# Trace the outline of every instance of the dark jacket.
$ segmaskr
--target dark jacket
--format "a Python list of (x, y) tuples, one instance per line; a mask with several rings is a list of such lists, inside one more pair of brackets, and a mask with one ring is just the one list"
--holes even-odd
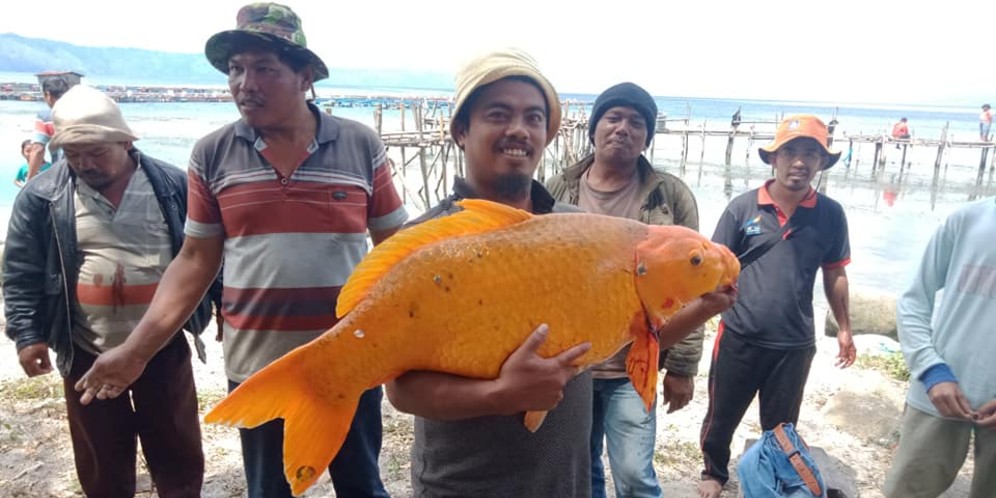
[[(70, 303), (75, 299), (80, 261), (76, 244), (74, 188), (76, 178), (63, 158), (47, 171), (28, 182), (16, 198), (10, 218), (3, 265), (3, 293), (5, 301), (6, 333), (15, 343), (18, 351), (32, 344), (45, 343), (56, 352), (59, 371), (66, 376), (72, 364), (75, 347), (71, 336), (73, 315)], [(183, 225), (186, 217), (187, 199), (186, 172), (164, 162), (145, 156), (135, 148), (130, 154), (143, 168), (156, 195), (170, 234), (173, 257), (177, 255), (183, 243)], [(211, 318), (211, 296), (217, 298), (220, 286), (214, 284), (183, 328), (194, 334), (199, 359), (205, 360), (203, 344), (197, 336), (207, 327)]]
[[(655, 169), (642, 154), (638, 160), (638, 166), (640, 185), (640, 196), (646, 199), (640, 210), (640, 221), (647, 224), (660, 226), (679, 225), (699, 231), (699, 223), (697, 206), (693, 193), (678, 177)], [(662, 354), (660, 366), (672, 374), (686, 376), (696, 376), (702, 352), (704, 337), (704, 327), (698, 327), (684, 339)], [(580, 182), (584, 172), (594, 163), (594, 155), (590, 154), (547, 181), (546, 187), (556, 200), (574, 205), (579, 205)]]

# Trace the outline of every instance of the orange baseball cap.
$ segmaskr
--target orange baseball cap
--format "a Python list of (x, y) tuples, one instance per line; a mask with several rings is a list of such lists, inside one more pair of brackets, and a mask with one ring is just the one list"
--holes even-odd
[(827, 163), (822, 168), (827, 169), (834, 165), (840, 158), (842, 152), (832, 152), (827, 146), (829, 134), (827, 126), (817, 116), (805, 114), (788, 116), (779, 125), (776, 131), (774, 141), (767, 145), (759, 148), (759, 155), (764, 163), (770, 164), (770, 155), (775, 152), (786, 143), (797, 138), (811, 138), (817, 141), (828, 155)]

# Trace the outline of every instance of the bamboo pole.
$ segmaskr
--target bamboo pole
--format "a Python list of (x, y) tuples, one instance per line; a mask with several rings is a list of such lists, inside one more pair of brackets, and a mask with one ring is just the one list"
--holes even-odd
[(883, 149), (883, 143), (880, 141), (876, 141), (875, 144), (874, 160), (873, 165), (871, 172), (871, 178), (876, 178), (879, 172), (879, 170), (884, 169), (883, 163), (884, 159), (882, 155)]
[(419, 163), (423, 181), (423, 199), (427, 208), (432, 205), (430, 195), (430, 184), (429, 177), (430, 177), (428, 165), (426, 161), (425, 147), (422, 143), (423, 139), (424, 123), (422, 117), (422, 108), (417, 102), (413, 102), (412, 106), (413, 116), (416, 120), (415, 124), (419, 139), (418, 152)]
[(981, 190), (982, 183), (985, 177), (985, 172), (988, 160), (989, 148), (987, 147), (981, 149), (981, 154), (980, 163), (978, 169), (976, 184), (976, 189), (977, 191)]
[(685, 174), (688, 155), (688, 149), (689, 145), (688, 140), (689, 139), (687, 127), (682, 133), (682, 143), (681, 152), (680, 167), (679, 167), (682, 177)]
[(935, 181), (939, 171), (943, 157), (949, 124), (949, 122), (946, 122), (942, 130), (940, 144), (939, 142), (937, 155), (934, 166), (935, 172)]
[(701, 148), (700, 157), (700, 169), (704, 164), (704, 160), (706, 140), (706, 124), (707, 126), (706, 120), (703, 120), (702, 126), (701, 139), (702, 144)]

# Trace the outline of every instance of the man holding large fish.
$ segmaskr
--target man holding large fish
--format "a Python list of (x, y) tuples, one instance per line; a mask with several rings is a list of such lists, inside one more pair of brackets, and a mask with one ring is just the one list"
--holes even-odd
[[(263, 3), (244, 6), (237, 14), (237, 29), (219, 32), (206, 42), (207, 61), (228, 76), (230, 90), (242, 118), (206, 136), (195, 145), (189, 167), (189, 210), (184, 247), (165, 273), (147, 313), (122, 346), (103, 353), (77, 386), (86, 396), (111, 397), (99, 386), (127, 387), (186, 318), (225, 260), (223, 300), (225, 368), (232, 389), (274, 360), (317, 337), (336, 322), (334, 307), (342, 284), (367, 251), (368, 232), (376, 245), (396, 231), (408, 219), (393, 183), (383, 144), (373, 130), (361, 123), (328, 115), (306, 99), (315, 81), (328, 77), (327, 65), (307, 47), (299, 17), (285, 5)], [(317, 479), (329, 467), (337, 496), (387, 497), (379, 473), (382, 390), (377, 382), (359, 391), (341, 436), (350, 435), (336, 458), (310, 470)], [(251, 498), (277, 498), (291, 495), (283, 470), (284, 422), (277, 420), (240, 431), (248, 491)], [(322, 438), (320, 424), (315, 424), (311, 438)], [(291, 385), (301, 379), (285, 379)]]
[[(577, 374), (634, 341), (627, 363), (630, 377), (647, 406), (655, 400), (659, 332), (668, 319), (699, 296), (735, 285), (740, 264), (729, 250), (684, 227), (649, 227), (641, 222), (580, 213), (558, 213), (550, 194), (531, 178), (560, 122), (559, 98), (528, 55), (510, 49), (478, 58), (459, 73), (455, 117), (451, 124), (451, 136), (465, 152), (468, 179), (457, 184), (455, 195), (422, 219), (439, 216), (399, 232), (373, 250), (352, 273), (337, 302), (338, 324), (312, 343), (296, 349), (249, 378), (206, 416), (206, 421), (252, 428), (276, 417), (285, 419), (284, 468), (294, 494), (303, 493), (340, 449), (363, 391), (386, 382), (391, 400), (400, 409), (417, 415), (413, 461), (413, 486), (416, 496), (589, 496), (590, 376)], [(660, 337), (667, 345), (679, 341), (688, 331), (673, 330)]]

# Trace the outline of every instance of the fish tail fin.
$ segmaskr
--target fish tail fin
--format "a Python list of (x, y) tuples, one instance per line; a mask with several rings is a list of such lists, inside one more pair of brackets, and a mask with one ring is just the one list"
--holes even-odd
[(523, 424), (531, 433), (535, 433), (543, 423), (548, 412), (546, 411), (529, 411), (525, 413)]
[(333, 403), (313, 389), (298, 357), (303, 349), (298, 349), (272, 363), (249, 378), (205, 415), (205, 422), (244, 428), (254, 428), (276, 418), (284, 418), (284, 439), (283, 446), (285, 475), (294, 495), (298, 496), (317, 481), (340, 449), (350, 428), (361, 393), (343, 395)]
[(642, 312), (635, 315), (631, 327), (635, 337), (626, 359), (626, 365), (627, 373), (636, 391), (640, 396), (648, 413), (654, 405), (656, 397), (656, 389), (658, 372), (657, 368), (660, 353), (658, 337), (650, 331), (646, 321), (646, 317)]

